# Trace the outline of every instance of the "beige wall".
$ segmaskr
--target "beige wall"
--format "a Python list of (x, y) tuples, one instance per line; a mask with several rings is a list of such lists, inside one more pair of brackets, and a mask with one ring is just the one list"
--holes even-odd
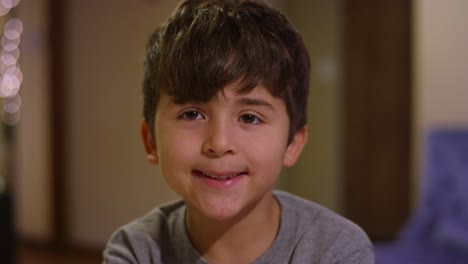
[(51, 174), (50, 115), (50, 104), (47, 37), (48, 17), (45, 0), (36, 0), (34, 1), (22, 1), (15, 10), (23, 23), (23, 31), (20, 48), (21, 52), (20, 62), (24, 78), (21, 87), (22, 104), (21, 109), (21, 120), (17, 127), (17, 156), (14, 185), (16, 208), (16, 223), (19, 235), (40, 241), (50, 239), (52, 234), (51, 218), (52, 214), (51, 179)]
[(290, 19), (304, 38), (311, 57), (311, 74), (308, 117), (309, 140), (299, 161), (295, 167), (286, 171), (280, 183), (280, 187), (317, 202), (337, 211), (341, 210), (340, 198), (341, 168), (340, 152), (341, 144), (340, 140), (341, 82), (340, 72), (342, 61), (340, 50), (341, 40), (341, 0), (317, 1), (307, 1), (293, 0), (284, 2), (285, 10)]
[(415, 43), (414, 47), (415, 57), (415, 72), (416, 114), (416, 119), (421, 127), (464, 125), (468, 125), (468, 54), (467, 50), (468, 44), (468, 18), (466, 14), (468, 7), (468, 2), (463, 0), (440, 1), (434, 0), (417, 0), (415, 4)]
[(414, 69), (414, 139), (416, 152), (414, 159), (415, 188), (417, 191), (418, 177), (420, 170), (420, 164), (421, 154), (424, 147), (422, 139), (425, 132), (434, 127), (468, 127), (468, 26), (468, 17), (465, 13), (468, 9), (468, 1), (462, 0), (439, 1), (435, 0), (415, 0), (414, 5)]
[(176, 1), (142, 1), (111, 0), (107, 1), (68, 1), (66, 21), (67, 35), (66, 52), (67, 66), (67, 110), (68, 166), (67, 176), (69, 185), (67, 187), (69, 203), (67, 210), (69, 216), (70, 236), (76, 244), (91, 246), (102, 246), (112, 232), (119, 226), (146, 212), (156, 205), (175, 197), (159, 175), (158, 167), (147, 164), (139, 133), (139, 127), (141, 119), (141, 103), (140, 92), (144, 49), (148, 35), (168, 14), (175, 7)]

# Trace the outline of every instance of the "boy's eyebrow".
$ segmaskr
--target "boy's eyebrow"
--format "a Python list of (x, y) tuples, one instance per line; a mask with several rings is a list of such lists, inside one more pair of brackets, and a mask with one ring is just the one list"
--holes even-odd
[(265, 100), (254, 98), (243, 97), (238, 100), (238, 103), (242, 105), (253, 106), (264, 106), (268, 108), (273, 111), (276, 110), (274, 106)]

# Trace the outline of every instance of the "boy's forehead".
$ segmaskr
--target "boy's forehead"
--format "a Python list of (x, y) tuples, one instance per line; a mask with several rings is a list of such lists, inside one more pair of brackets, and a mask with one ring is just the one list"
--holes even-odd
[(250, 101), (245, 99), (249, 98), (255, 99), (268, 100), (281, 99), (272, 95), (269, 89), (264, 85), (260, 83), (251, 89), (247, 90), (242, 88), (245, 88), (238, 83), (234, 83), (225, 86), (212, 96), (206, 100), (197, 100), (192, 98), (188, 98), (184, 100), (180, 100), (177, 96), (173, 96), (163, 93), (162, 95), (166, 97), (174, 104), (188, 104), (186, 103), (200, 104), (207, 103), (213, 101), (220, 103), (228, 103), (232, 100), (238, 100), (243, 99), (242, 101), (247, 103)]

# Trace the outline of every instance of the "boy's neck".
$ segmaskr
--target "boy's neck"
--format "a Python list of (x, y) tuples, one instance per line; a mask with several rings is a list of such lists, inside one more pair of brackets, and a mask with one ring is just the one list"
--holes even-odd
[(267, 251), (274, 241), (279, 230), (280, 222), (280, 204), (272, 194), (264, 198), (252, 208), (237, 218), (224, 221), (219, 221), (207, 218), (200, 214), (192, 208), (187, 207), (186, 225), (191, 240), (194, 246), (203, 257), (210, 263), (220, 263), (224, 264), (235, 263), (250, 263)]

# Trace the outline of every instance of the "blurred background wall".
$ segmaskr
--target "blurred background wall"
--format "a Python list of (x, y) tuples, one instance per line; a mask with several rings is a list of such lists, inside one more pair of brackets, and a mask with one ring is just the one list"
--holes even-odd
[(414, 80), (413, 142), (415, 151), (414, 156), (414, 189), (417, 196), (417, 186), (421, 184), (418, 180), (418, 176), (421, 171), (419, 165), (425, 148), (424, 143), (424, 135), (431, 128), (437, 127), (441, 128), (448, 127), (468, 127), (468, 74), (468, 54), (465, 50), (468, 44), (468, 27), (464, 26), (468, 23), (468, 17), (464, 14), (464, 10), (468, 10), (468, 1), (454, 0), (444, 3), (434, 0), (415, 0), (413, 28), (414, 28), (414, 42), (413, 46), (414, 54), (414, 66), (413, 70)]
[(17, 134), (15, 143), (17, 148), (14, 164), (16, 168), (13, 177), (13, 191), (16, 209), (16, 224), (19, 233), (33, 240), (49, 240), (52, 236), (52, 214), (53, 208), (52, 197), (53, 193), (52, 178), (52, 168), (53, 162), (51, 154), (52, 148), (52, 123), (50, 77), (50, 53), (48, 41), (49, 27), (49, 13), (47, 1), (41, 0), (37, 1), (23, 1), (15, 9), (17, 16), (23, 21), (23, 28), (22, 41), (20, 45), (21, 55), (20, 59), (21, 67), (24, 76), (20, 92), (22, 100), (21, 109), (21, 118), (15, 129)]
[[(139, 135), (141, 104), (140, 89), (144, 48), (148, 34), (167, 17), (176, 5), (176, 1), (131, 1), (56, 1), (37, 0), (21, 2), (17, 8), (24, 25), (21, 57), (24, 80), (21, 90), (23, 101), (21, 120), (17, 126), (16, 172), (13, 179), (18, 237), (46, 242), (58, 239), (81, 247), (101, 249), (113, 230), (147, 211), (156, 205), (176, 197), (163, 181), (157, 168), (147, 164)], [(343, 78), (346, 61), (343, 53), (344, 17), (349, 2), (340, 0), (322, 1), (298, 1), (275, 1), (274, 4), (285, 11), (304, 37), (312, 57), (311, 88), (309, 116), (310, 140), (297, 166), (285, 172), (279, 183), (279, 187), (316, 201), (341, 213), (345, 212), (346, 198), (343, 193), (343, 183), (347, 173), (343, 169), (343, 96), (346, 85)], [(413, 184), (410, 195), (414, 204), (417, 196), (420, 152), (424, 147), (421, 140), (425, 130), (434, 126), (465, 126), (468, 122), (468, 95), (467, 62), (464, 47), (468, 45), (467, 19), (462, 12), (468, 8), (466, 1), (414, 0), (412, 10), (412, 70), (413, 74), (411, 126), (413, 152), (411, 161), (412, 171), (407, 173), (408, 181)], [(53, 4), (60, 6), (60, 20), (54, 20)], [(59, 110), (51, 100), (57, 100), (57, 88), (61, 104)], [(52, 42), (59, 35), (59, 48)], [(61, 189), (56, 191), (58, 177)]]
[[(54, 25), (49, 12), (50, 5), (49, 1), (24, 1), (19, 8), (24, 22), (26, 42), (30, 41), (35, 43), (24, 43), (25, 76), (28, 81), (23, 84), (24, 98), (23, 118), (18, 127), (19, 163), (20, 169), (16, 186), (18, 230), (20, 236), (42, 241), (54, 239), (54, 231), (67, 232), (59, 235), (74, 244), (86, 247), (101, 247), (115, 228), (144, 213), (157, 204), (175, 197), (159, 176), (157, 167), (147, 165), (139, 134), (141, 115), (140, 84), (142, 79), (142, 68), (144, 49), (148, 35), (175, 7), (176, 1), (137, 1), (131, 4), (123, 1), (66, 1), (59, 3), (63, 9), (63, 25)], [(46, 86), (58, 78), (46, 72), (50, 68), (54, 68), (53, 63), (60, 63), (58, 82), (55, 89), (60, 89), (62, 113), (61, 123), (57, 134), (51, 136), (49, 119), (54, 115), (50, 100), (51, 88)], [(49, 51), (47, 45), (50, 40), (58, 40), (48, 34), (64, 35), (63, 48)], [(52, 176), (59, 177), (64, 189), (59, 192), (63, 197), (52, 197), (54, 182)], [(57, 218), (65, 222), (66, 230), (58, 230), (52, 225)], [(58, 144), (63, 156), (54, 156), (51, 143)], [(59, 211), (63, 216), (57, 216), (51, 207), (55, 204), (64, 205)], [(59, 52), (52, 63), (47, 59), (47, 52)], [(47, 27), (63, 31), (64, 32), (47, 32)], [(62, 200), (58, 204), (55, 199)]]

